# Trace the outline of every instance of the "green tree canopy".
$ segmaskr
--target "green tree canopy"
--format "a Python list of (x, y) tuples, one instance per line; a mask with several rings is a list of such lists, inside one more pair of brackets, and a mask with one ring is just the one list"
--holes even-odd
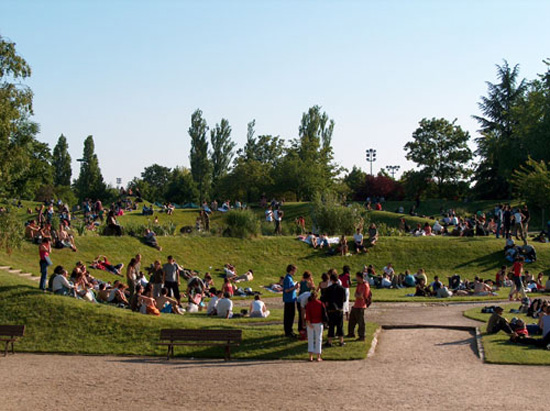
[(419, 126), (412, 135), (413, 140), (407, 143), (404, 148), (407, 152), (406, 158), (415, 162), (425, 174), (436, 180), (440, 196), (443, 192), (443, 186), (447, 183), (455, 183), (468, 177), (471, 172), (468, 164), (472, 158), (472, 153), (468, 146), (469, 134), (456, 124), (456, 119), (452, 122), (442, 118), (438, 119), (434, 118), (430, 119), (425, 118), (420, 121)]
[(98, 157), (95, 153), (95, 146), (93, 136), (90, 135), (85, 139), (82, 159), (78, 159), (81, 163), (79, 176), (75, 183), (75, 187), (80, 200), (88, 198), (94, 199), (103, 198), (106, 192), (106, 187), (99, 165)]
[(218, 124), (210, 131), (211, 135), (211, 145), (212, 149), (211, 153), (212, 173), (212, 181), (215, 186), (221, 178), (227, 174), (234, 154), (235, 143), (231, 139), (231, 128), (227, 119), (222, 119), (220, 123)]
[(192, 114), (191, 121), (191, 125), (188, 130), (191, 140), (190, 159), (191, 173), (192, 177), (199, 189), (199, 198), (201, 202), (204, 199), (209, 191), (210, 185), (211, 165), (208, 156), (208, 142), (206, 136), (208, 129), (207, 122), (202, 116), (202, 111), (198, 109)]
[(71, 157), (68, 151), (68, 145), (66, 137), (62, 134), (61, 134), (55, 147), (54, 146), (53, 154), (52, 163), (54, 170), (54, 175), (53, 182), (55, 186), (70, 186), (71, 182), (72, 171), (71, 166)]

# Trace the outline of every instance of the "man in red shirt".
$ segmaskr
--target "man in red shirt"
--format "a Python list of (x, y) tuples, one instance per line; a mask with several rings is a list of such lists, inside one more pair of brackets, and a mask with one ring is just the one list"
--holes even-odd
[(522, 281), (523, 267), (524, 258), (520, 255), (514, 263), (512, 268), (514, 285), (510, 290), (509, 299), (512, 300), (515, 293), (517, 299), (519, 299), (519, 294), (521, 294), (523, 298), (527, 298), (527, 295), (525, 293), (524, 286)]
[(357, 286), (355, 296), (355, 302), (351, 310), (348, 326), (348, 338), (354, 338), (355, 326), (358, 325), (358, 341), (365, 341), (365, 310), (367, 307), (367, 300), (371, 292), (369, 284), (365, 282), (362, 273), (356, 273)]

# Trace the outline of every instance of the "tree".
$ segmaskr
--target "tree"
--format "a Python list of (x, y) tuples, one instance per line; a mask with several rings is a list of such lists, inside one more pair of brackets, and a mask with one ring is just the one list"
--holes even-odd
[(55, 186), (70, 186), (71, 182), (72, 171), (71, 166), (71, 157), (68, 152), (68, 145), (67, 140), (63, 134), (61, 134), (55, 147), (54, 146), (52, 164), (54, 168), (54, 173), (53, 182)]
[(17, 54), (15, 47), (15, 43), (11, 42), (0, 36), (0, 195), (6, 194), (6, 190), (10, 187), (10, 179), (9, 172), (13, 159), (13, 152), (14, 146), (10, 141), (20, 124), (32, 114), (32, 100), (33, 94), (30, 88), (20, 83), (31, 75), (31, 68), (24, 59)]
[(443, 194), (444, 185), (466, 179), (471, 173), (468, 164), (472, 158), (472, 153), (467, 144), (470, 136), (468, 132), (463, 131), (461, 127), (455, 124), (456, 118), (452, 123), (445, 119), (424, 119), (419, 122), (420, 127), (412, 134), (413, 140), (407, 143), (404, 148), (407, 152), (406, 158), (413, 161), (429, 176), (435, 179), (439, 194)]
[(525, 151), (521, 149), (520, 136), (517, 131), (517, 119), (514, 113), (514, 109), (521, 101), (528, 87), (525, 79), (519, 80), (519, 64), (511, 68), (505, 59), (502, 66), (497, 65), (497, 77), (500, 83), (487, 82), (488, 90), (488, 96), (483, 96), (478, 104), (483, 116), (472, 116), (481, 124), (480, 137), (475, 139), (478, 147), (476, 153), (481, 159), (476, 170), (475, 180), (477, 181), (476, 190), (481, 193), (489, 194), (492, 198), (505, 197), (509, 195), (509, 186), (507, 181), (515, 168), (525, 161), (527, 157)]
[(140, 187), (142, 195), (143, 196), (151, 201), (158, 201), (162, 202), (166, 201), (166, 193), (172, 177), (172, 169), (156, 164), (154, 164), (145, 168), (141, 175), (142, 178)]
[(261, 135), (256, 138), (254, 136), (255, 132), (254, 128), (255, 124), (255, 120), (248, 123), (247, 132), (247, 140), (245, 146), (237, 151), (237, 158), (242, 158), (247, 161), (254, 160), (266, 165), (275, 166), (277, 162), (281, 159), (285, 151), (285, 141), (279, 136), (265, 135)]
[(354, 165), (351, 171), (344, 177), (344, 181), (347, 185), (351, 191), (353, 201), (364, 201), (367, 195), (365, 188), (367, 174), (359, 168)]
[(542, 220), (544, 223), (544, 209), (550, 207), (550, 171), (545, 161), (538, 162), (529, 157), (526, 163), (514, 171), (511, 182), (519, 196), (524, 199), (529, 203), (541, 209), (543, 214)]
[(90, 135), (85, 139), (82, 159), (78, 159), (81, 163), (79, 176), (75, 183), (75, 187), (80, 200), (88, 198), (96, 199), (99, 198), (103, 198), (106, 192), (106, 188), (100, 168), (98, 159), (95, 153), (95, 146), (93, 136)]
[(199, 189), (199, 201), (202, 201), (208, 192), (210, 183), (210, 168), (211, 166), (208, 157), (208, 142), (206, 136), (208, 129), (206, 121), (202, 116), (202, 111), (198, 109), (192, 114), (191, 121), (191, 125), (188, 131), (191, 138), (190, 163), (192, 176)]
[(235, 144), (231, 139), (231, 128), (228, 121), (226, 119), (222, 119), (220, 124), (216, 124), (215, 128), (211, 130), (211, 142), (212, 150), (211, 154), (212, 172), (212, 181), (215, 186), (223, 176), (227, 174), (229, 166), (233, 157)]
[(167, 201), (173, 202), (182, 205), (188, 203), (197, 203), (199, 200), (199, 192), (196, 184), (189, 169), (176, 167), (172, 172), (172, 173), (166, 194)]

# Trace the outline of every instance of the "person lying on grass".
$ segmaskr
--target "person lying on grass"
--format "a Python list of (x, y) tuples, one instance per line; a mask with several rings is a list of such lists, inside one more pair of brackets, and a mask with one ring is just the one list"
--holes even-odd
[(121, 263), (116, 265), (112, 265), (109, 261), (105, 255), (99, 255), (92, 261), (91, 268), (92, 268), (109, 272), (115, 275), (122, 276), (121, 271), (125, 264)]
[(162, 251), (162, 247), (158, 245), (158, 244), (155, 232), (149, 229), (146, 229), (145, 232), (144, 240), (145, 244), (156, 249), (160, 251)]

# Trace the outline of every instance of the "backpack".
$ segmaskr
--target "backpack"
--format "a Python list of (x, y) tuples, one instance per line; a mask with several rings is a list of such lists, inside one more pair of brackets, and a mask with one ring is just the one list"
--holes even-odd
[(372, 290), (371, 292), (370, 288), (367, 296), (365, 300), (367, 308), (372, 304)]

